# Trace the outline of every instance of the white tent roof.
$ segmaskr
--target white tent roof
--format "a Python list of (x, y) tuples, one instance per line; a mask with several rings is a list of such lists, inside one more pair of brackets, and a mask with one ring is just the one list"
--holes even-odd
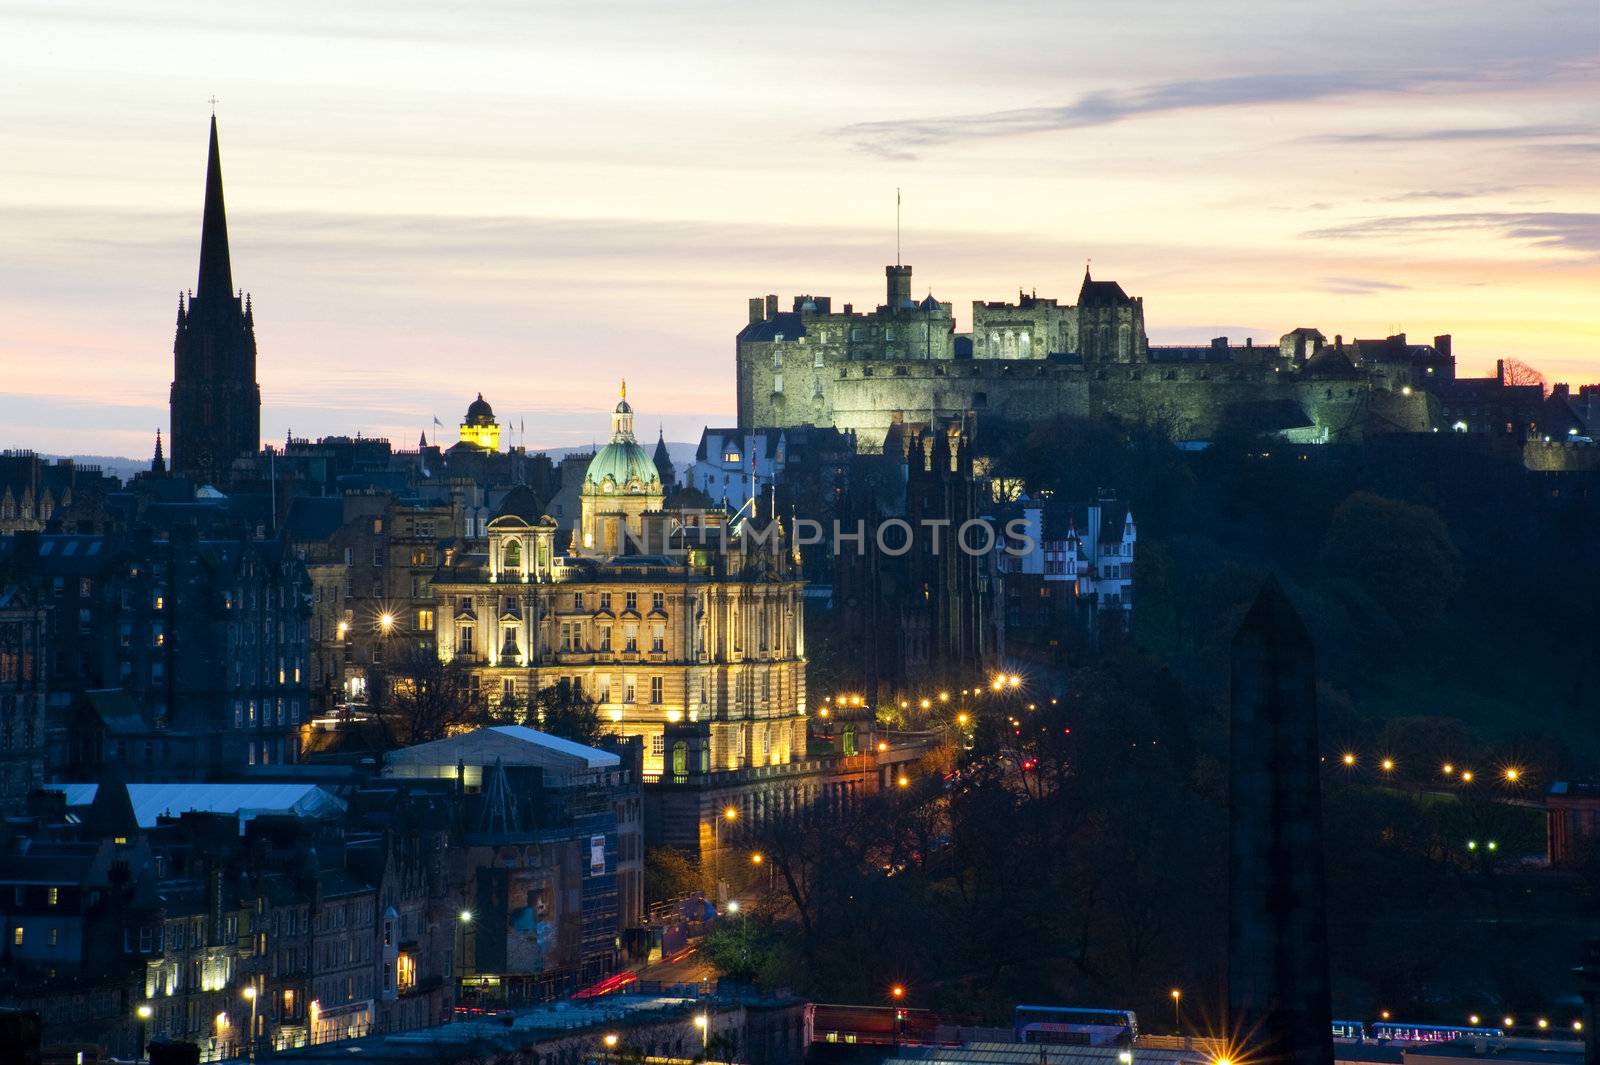
[[(144, 828), (154, 827), (161, 816), (176, 816), (193, 811), (235, 815), (242, 821), (264, 814), (287, 814), (310, 818), (337, 814), (345, 808), (342, 800), (315, 784), (229, 783), (136, 783), (126, 785), (138, 825)], [(87, 806), (93, 803), (99, 784), (68, 783), (49, 786), (64, 793), (68, 807)]]

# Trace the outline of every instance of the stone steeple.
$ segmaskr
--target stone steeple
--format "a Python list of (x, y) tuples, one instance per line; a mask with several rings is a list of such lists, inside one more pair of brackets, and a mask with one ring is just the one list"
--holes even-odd
[(260, 393), (256, 378), (256, 351), (252, 307), (233, 288), (216, 119), (211, 119), (197, 286), (185, 305), (181, 299), (174, 343), (174, 372), (171, 394), (171, 466), (174, 473), (210, 483), (225, 483), (234, 460), (259, 451)]

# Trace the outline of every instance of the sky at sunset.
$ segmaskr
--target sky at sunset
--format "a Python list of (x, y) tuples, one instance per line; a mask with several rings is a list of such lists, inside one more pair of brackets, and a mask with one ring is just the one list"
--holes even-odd
[(750, 296), (808, 292), (875, 306), (894, 252), (895, 187), (904, 188), (904, 259), (915, 267), (914, 292), (953, 301), (963, 330), (974, 298), (1075, 297), (1085, 263), (1143, 299), (1152, 343), (1269, 339), (1302, 324), (1349, 337), (1451, 332), (1464, 376), (1512, 355), (1573, 384), (1600, 381), (1600, 12), (1595, 2), (1177, 0), (875, 3), (357, 3), (191, 4), (10, 0), (0, 7), (0, 445), (56, 453), (146, 455), (166, 416), (177, 293), (195, 284), (210, 96), (217, 103), (235, 283), (254, 294), (265, 441), (359, 431), (410, 446), (436, 416), (451, 428), (479, 390), (535, 446), (575, 446), (604, 436), (618, 378), (626, 376), (642, 434), (695, 441), (703, 424), (732, 421), (734, 339)]

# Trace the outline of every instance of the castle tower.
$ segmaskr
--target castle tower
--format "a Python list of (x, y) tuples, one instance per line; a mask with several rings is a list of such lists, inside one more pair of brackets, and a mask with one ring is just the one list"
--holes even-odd
[(170, 394), (171, 464), (175, 473), (214, 483), (225, 481), (234, 459), (257, 452), (260, 440), (260, 391), (256, 379), (256, 346), (251, 305), (233, 290), (216, 120), (212, 115), (197, 286), (185, 304), (180, 298), (174, 348), (174, 375)]
[(887, 305), (891, 312), (912, 304), (911, 291), (912, 267), (908, 264), (886, 265)]
[(1323, 868), (1315, 662), (1310, 635), (1276, 580), (1269, 577), (1236, 633), (1232, 645), (1230, 720), (1228, 1026), (1246, 1060), (1263, 1065), (1332, 1065), (1331, 1000)]

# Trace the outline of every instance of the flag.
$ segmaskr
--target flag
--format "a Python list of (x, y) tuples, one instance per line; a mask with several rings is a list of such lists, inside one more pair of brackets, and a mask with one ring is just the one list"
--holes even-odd
[(443, 424), (435, 415), (433, 418), (433, 425), (436, 427), (443, 428)]

